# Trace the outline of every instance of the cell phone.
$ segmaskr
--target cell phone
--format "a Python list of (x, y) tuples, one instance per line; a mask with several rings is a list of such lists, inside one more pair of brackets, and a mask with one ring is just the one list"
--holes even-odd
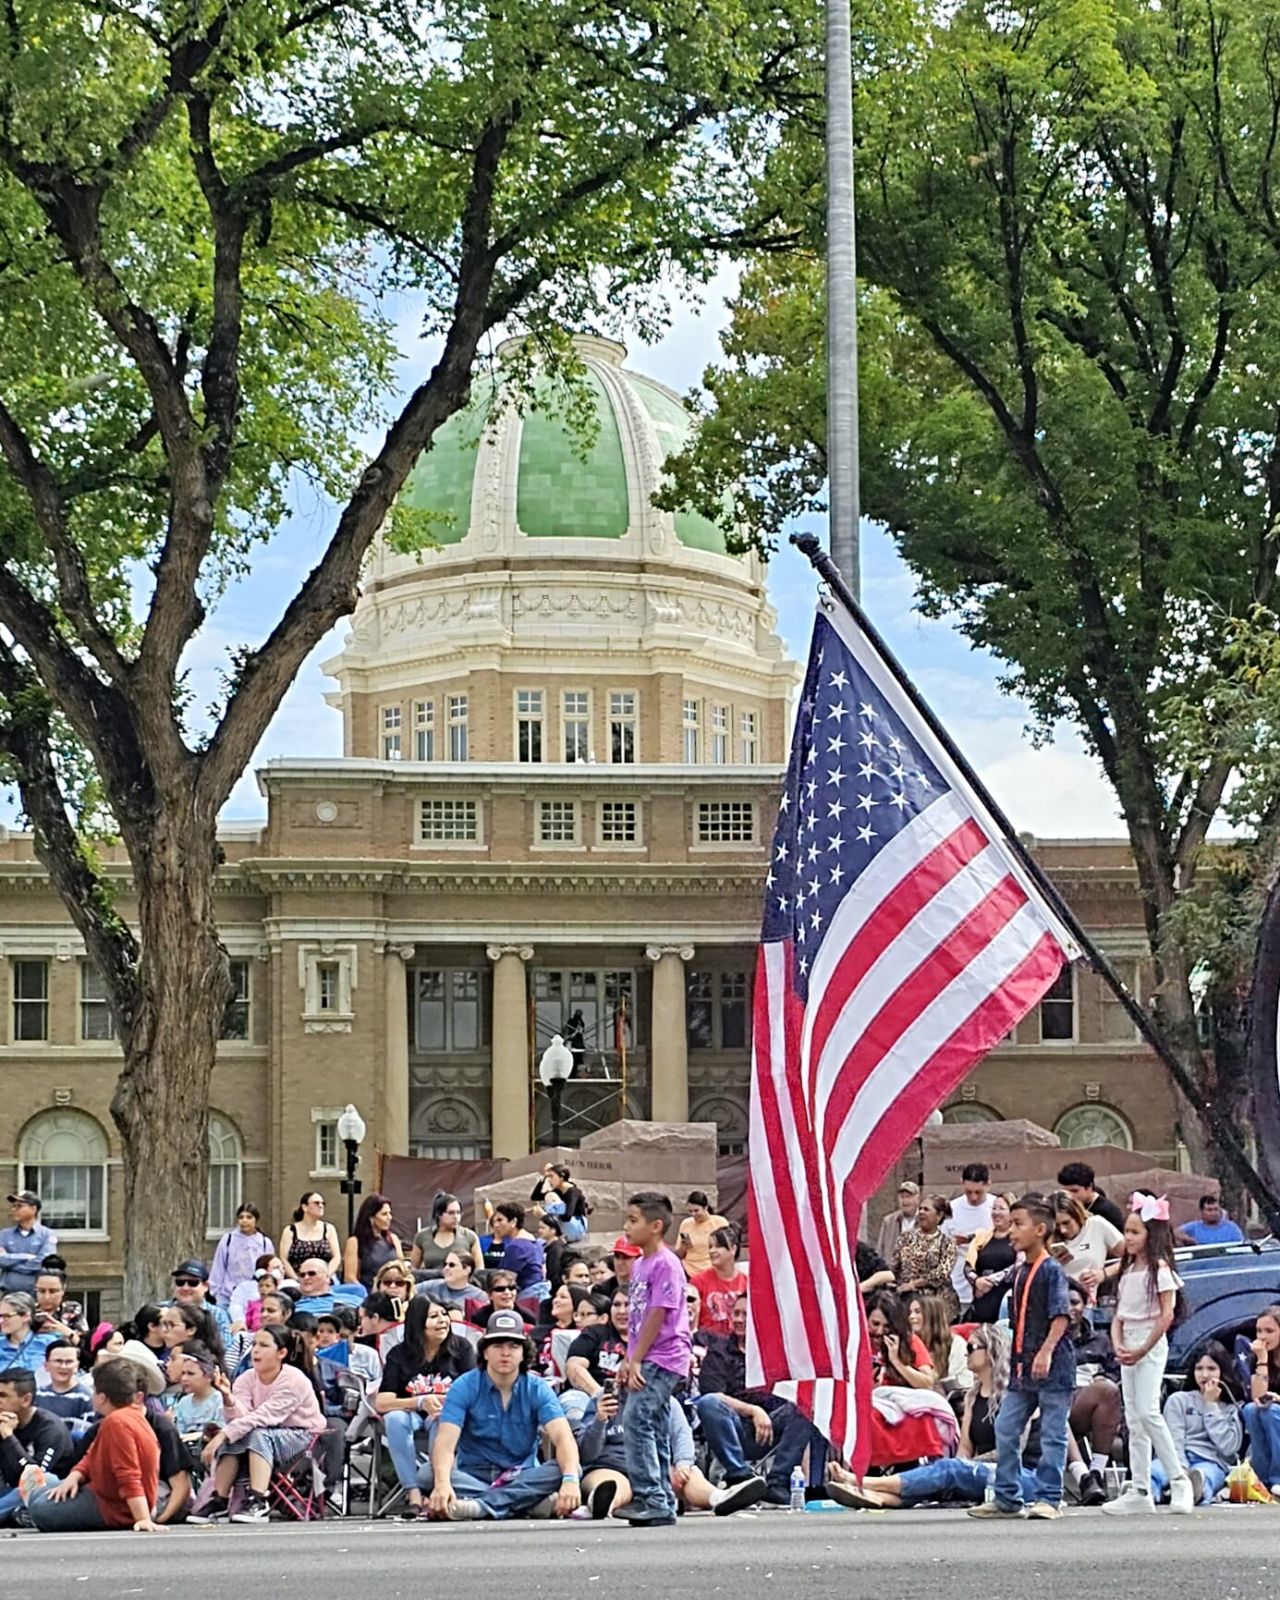
[(1050, 1253), (1057, 1259), (1070, 1259), (1071, 1252), (1068, 1246), (1063, 1243), (1059, 1242), (1050, 1246)]

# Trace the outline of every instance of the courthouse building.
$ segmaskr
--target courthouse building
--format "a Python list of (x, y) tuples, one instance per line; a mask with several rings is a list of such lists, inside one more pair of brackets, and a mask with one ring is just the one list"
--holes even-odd
[[(521, 410), (487, 388), (441, 432), (406, 487), (406, 503), (429, 514), (437, 547), (419, 557), (377, 548), (342, 652), (327, 664), (344, 727), (342, 758), (274, 760), (259, 773), (266, 821), (226, 826), (218, 900), (236, 985), (211, 1089), (209, 1235), (217, 1237), (242, 1197), (257, 1201), (275, 1238), (299, 1194), (313, 1186), (338, 1201), (340, 1109), (353, 1101), (367, 1120), (366, 1180), (374, 1150), (454, 1158), (519, 1154), (546, 1142), (550, 1121), (536, 1066), (553, 1032), (565, 1035), (578, 1063), (564, 1102), (567, 1140), (626, 1115), (716, 1122), (723, 1152), (740, 1152), (746, 1137), (752, 972), (763, 874), (799, 668), (785, 656), (757, 558), (729, 556), (720, 530), (694, 514), (658, 512), (650, 500), (688, 422), (676, 395), (625, 366), (621, 345), (580, 339), (596, 425), (571, 432), (549, 402)], [(81, 1286), (115, 1287), (122, 1233), (119, 1141), (108, 1110), (119, 1059), (103, 989), (25, 834), (0, 836), (0, 1181), (39, 1189)], [(945, 1112), (950, 1121), (1028, 1115), (1078, 1145), (1113, 1142), (1171, 1155), (1176, 1111), (1162, 1072), (1090, 975), (1072, 974), (972, 1076)], [(1119, 842), (1066, 841), (1037, 847), (1069, 900), (1131, 978), (1139, 974), (1143, 924), (1131, 860)], [(105, 852), (124, 915), (130, 914), (129, 870), (122, 852)]]

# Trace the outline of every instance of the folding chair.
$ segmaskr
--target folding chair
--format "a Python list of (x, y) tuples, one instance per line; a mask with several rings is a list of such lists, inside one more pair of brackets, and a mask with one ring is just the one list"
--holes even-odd
[(326, 1490), (323, 1458), (320, 1447), (325, 1435), (313, 1435), (306, 1447), (289, 1462), (273, 1469), (268, 1488), (268, 1504), (286, 1520), (303, 1521), (323, 1520), (326, 1513)]

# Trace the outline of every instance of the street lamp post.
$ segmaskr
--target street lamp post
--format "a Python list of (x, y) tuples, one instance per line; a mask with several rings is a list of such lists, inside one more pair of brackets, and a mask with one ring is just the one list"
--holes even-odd
[(346, 1155), (346, 1175), (340, 1186), (341, 1192), (347, 1196), (348, 1226), (348, 1238), (354, 1233), (355, 1217), (355, 1197), (362, 1192), (362, 1183), (356, 1176), (359, 1159), (359, 1148), (365, 1137), (367, 1130), (365, 1122), (353, 1104), (348, 1104), (338, 1119), (337, 1126), (338, 1137), (344, 1144)]
[(561, 1139), (562, 1099), (565, 1082), (571, 1077), (574, 1067), (574, 1056), (560, 1035), (555, 1034), (540, 1059), (539, 1068), (539, 1077), (547, 1091), (550, 1102), (552, 1121), (551, 1146), (559, 1146)]

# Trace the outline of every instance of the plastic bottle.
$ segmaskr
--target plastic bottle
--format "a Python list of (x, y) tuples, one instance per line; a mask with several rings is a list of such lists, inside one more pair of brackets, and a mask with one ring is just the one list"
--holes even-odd
[(804, 1512), (805, 1506), (805, 1494), (807, 1483), (805, 1472), (801, 1466), (797, 1465), (793, 1470), (790, 1480), (790, 1491), (789, 1510)]

